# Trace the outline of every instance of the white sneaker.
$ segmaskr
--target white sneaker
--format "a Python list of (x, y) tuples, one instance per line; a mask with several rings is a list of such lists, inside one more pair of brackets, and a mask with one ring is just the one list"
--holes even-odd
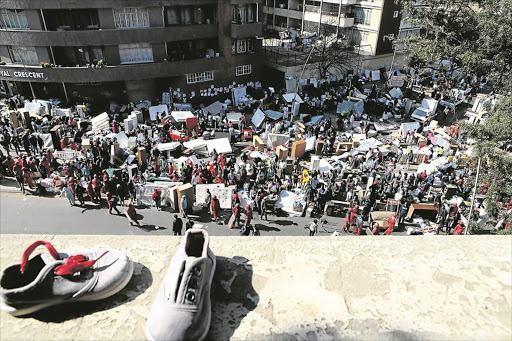
[(211, 319), (211, 312), (210, 289), (216, 266), (216, 258), (209, 246), (209, 237), (207, 231), (192, 228), (186, 231), (182, 243), (172, 259), (170, 266), (150, 311), (147, 322), (146, 335), (149, 340), (203, 340), (208, 332)]

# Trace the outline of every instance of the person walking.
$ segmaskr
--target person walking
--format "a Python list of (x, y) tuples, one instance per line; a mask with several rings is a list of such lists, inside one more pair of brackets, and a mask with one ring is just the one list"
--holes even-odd
[(180, 205), (183, 215), (184, 218), (188, 218), (187, 211), (188, 206), (187, 199), (186, 195), (183, 195), (180, 202)]
[(138, 226), (140, 227), (141, 225), (137, 219), (136, 218), (136, 211), (132, 203), (129, 203), (128, 206), (125, 211), (125, 214), (129, 221), (130, 226), (133, 226), (134, 223)]
[(211, 201), (211, 213), (213, 217), (214, 220), (217, 221), (219, 213), (220, 203), (216, 195), (214, 195)]
[(107, 198), (107, 202), (109, 210), (109, 214), (112, 215), (112, 209), (114, 209), (117, 213), (119, 216), (121, 213), (117, 207), (117, 197), (116, 197), (111, 194), (111, 192), (107, 192), (106, 194)]
[(240, 222), (241, 210), (240, 205), (239, 203), (235, 205), (232, 210), (232, 215), (233, 213), (234, 218), (232, 226), (230, 226), (230, 228), (234, 228), (235, 225), (240, 226)]
[(309, 236), (314, 236), (314, 235), (317, 231), (318, 228), (317, 219), (314, 219), (314, 221), (309, 223), (308, 227), (309, 229)]
[(179, 215), (175, 214), (174, 213), (173, 230), (174, 235), (178, 235), (181, 236), (182, 229), (183, 225), (182, 219), (177, 216)]
[(161, 190), (157, 189), (155, 189), (153, 194), (152, 195), (152, 200), (157, 208), (157, 210), (161, 210)]
[(84, 198), (85, 189), (84, 188), (79, 182), (76, 186), (76, 188), (75, 193), (77, 198), (80, 203), (80, 207), (81, 205), (82, 207), (85, 205)]
[(60, 194), (61, 198), (64, 194), (67, 199), (70, 205), (71, 206), (75, 206), (74, 196), (72, 191), (70, 187), (66, 182)]

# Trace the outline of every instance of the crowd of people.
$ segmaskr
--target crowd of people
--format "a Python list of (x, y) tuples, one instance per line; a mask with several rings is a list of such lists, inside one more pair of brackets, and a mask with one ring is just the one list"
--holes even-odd
[[(110, 214), (122, 214), (117, 206), (122, 206), (130, 224), (140, 226), (133, 204), (136, 200), (136, 186), (143, 186), (153, 178), (167, 178), (171, 181), (193, 184), (223, 184), (233, 186), (246, 193), (248, 204), (242, 207), (237, 191), (232, 199), (233, 205), (228, 215), (234, 216), (231, 226), (240, 225), (242, 234), (260, 234), (251, 223), (254, 209), (262, 219), (268, 219), (268, 213), (280, 215), (286, 213), (271, 205), (282, 190), (300, 192), (305, 202), (303, 214), (323, 216), (328, 202), (335, 200), (347, 203), (345, 209), (339, 211), (344, 219), (339, 230), (360, 235), (365, 221), (371, 221), (367, 233), (379, 234), (381, 227), (369, 217), (379, 203), (389, 199), (398, 200), (396, 211), (388, 220), (385, 234), (389, 235), (399, 226), (403, 225), (410, 207), (414, 203), (425, 202), (433, 203), (437, 211), (437, 232), (460, 234), (464, 229), (461, 219), (470, 190), (464, 177), (472, 171), (469, 165), (456, 166), (458, 154), (451, 148), (440, 148), (433, 143), (434, 136), (429, 128), (430, 119), (419, 125), (417, 129), (396, 137), (398, 147), (393, 151), (384, 153), (381, 149), (372, 147), (363, 152), (349, 153), (343, 160), (337, 159), (327, 171), (313, 170), (299, 159), (294, 160), (289, 168), (286, 160), (278, 157), (275, 148), (268, 148), (262, 153), (265, 157), (251, 156), (254, 147), (242, 144), (239, 152), (228, 155), (214, 151), (208, 158), (201, 158), (198, 164), (186, 162), (178, 166), (168, 160), (158, 148), (158, 144), (172, 141), (169, 131), (185, 129), (184, 124), (174, 123), (167, 117), (156, 122), (147, 121), (131, 131), (124, 130), (119, 106), (110, 106), (110, 132), (117, 133), (124, 131), (127, 137), (136, 137), (137, 145), (149, 151), (147, 159), (137, 163), (137, 169), (130, 175), (126, 168), (112, 174), (106, 170), (121, 166), (124, 162), (112, 158), (111, 151), (116, 142), (102, 134), (89, 135), (90, 122), (74, 117), (45, 117), (32, 120), (25, 130), (16, 129), (6, 115), (0, 120), (1, 152), (0, 159), (1, 175), (15, 177), (21, 192), (45, 193), (44, 179), (60, 179), (61, 196), (65, 196), (71, 206), (85, 206), (86, 199), (96, 205), (105, 200)], [(384, 101), (385, 89), (374, 85), (364, 89), (358, 76), (340, 80), (309, 81), (301, 84), (301, 95), (304, 100), (299, 113), (324, 116), (319, 122), (303, 126), (300, 130), (291, 114), (291, 104), (280, 100), (284, 90), (276, 92), (271, 88), (263, 88), (259, 82), (247, 84), (247, 94), (256, 100), (253, 105), (243, 106), (238, 129), (225, 116), (231, 110), (241, 110), (231, 104), (229, 88), (212, 89), (198, 96), (171, 89), (172, 102), (180, 103), (192, 98), (199, 98), (199, 102), (194, 102), (200, 137), (205, 132), (227, 132), (232, 144), (240, 142), (240, 132), (246, 127), (258, 132), (249, 119), (257, 108), (278, 110), (283, 113), (283, 118), (276, 121), (268, 119), (260, 131), (262, 135), (273, 133), (289, 134), (288, 149), (295, 140), (313, 137), (324, 142), (322, 150), (316, 152), (320, 157), (328, 159), (335, 156), (339, 144), (353, 141), (356, 120), (358, 134), (368, 134), (374, 121), (386, 122), (383, 117), (409, 119), (404, 100), (396, 98)], [(409, 170), (414, 157), (412, 145), (433, 151), (424, 161), (429, 162), (443, 156), (456, 157), (446, 168), (436, 168), (433, 172)], [(71, 160), (56, 159), (52, 148), (45, 147), (40, 133), (46, 132), (59, 125), (63, 131), (59, 149), (80, 151), (80, 156)], [(337, 104), (358, 93), (367, 93), (363, 114), (354, 111), (336, 113)], [(435, 87), (433, 96), (441, 99), (450, 93), (439, 89), (453, 83), (473, 86), (468, 94), (474, 93), (480, 86), (469, 77), (463, 77), (441, 86), (437, 81), (427, 85)], [(207, 200), (201, 205), (211, 214), (213, 221), (223, 221), (219, 200), (208, 192)], [(204, 111), (205, 105), (216, 100), (229, 104), (222, 107), (218, 118)], [(463, 198), (461, 205), (451, 201), (443, 194), (448, 186), (456, 189), (452, 196)], [(461, 145), (457, 124), (451, 126), (449, 133), (452, 143)], [(185, 219), (194, 206), (183, 198), (180, 207)], [(425, 93), (413, 94), (411, 88), (404, 88), (405, 95), (420, 102)], [(21, 104), (18, 97), (6, 102), (6, 109), (16, 110)], [(161, 209), (161, 194), (156, 190), (151, 199), (157, 208)], [(182, 222), (177, 216), (173, 228), (174, 233), (181, 234)], [(318, 223), (317, 219), (308, 225), (311, 236), (317, 232)], [(137, 153), (137, 147), (124, 149), (124, 158)], [(450, 113), (445, 110), (438, 121), (440, 126)], [(86, 147), (82, 144), (86, 134), (91, 143)], [(148, 114), (147, 108), (141, 108), (145, 118)], [(245, 217), (244, 223), (240, 224), (242, 213)], [(440, 191), (430, 191), (435, 185)], [(128, 112), (136, 106), (128, 106)]]

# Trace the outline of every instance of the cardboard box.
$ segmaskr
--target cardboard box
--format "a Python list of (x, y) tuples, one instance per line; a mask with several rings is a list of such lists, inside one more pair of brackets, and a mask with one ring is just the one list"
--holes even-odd
[(90, 139), (86, 138), (83, 138), (82, 141), (82, 146), (85, 151), (88, 151), (92, 148), (91, 147)]
[(288, 149), (286, 147), (282, 146), (278, 146), (276, 149), (276, 153), (278, 157), (279, 160), (286, 160), (288, 157)]
[(265, 147), (264, 143), (263, 142), (260, 137), (255, 135), (254, 137), (253, 135), (253, 145), (256, 151), (263, 152)]
[(292, 159), (298, 159), (302, 158), (305, 154), (306, 146), (306, 141), (302, 140), (301, 141), (297, 141), (293, 143), (292, 147), (291, 156)]
[(413, 215), (417, 215), (425, 219), (427, 219), (431, 221), (434, 221), (437, 214), (437, 212), (433, 204), (412, 204), (409, 209), (407, 216), (410, 219)]
[(144, 147), (139, 147), (138, 150), (138, 158), (139, 164), (145, 163), (146, 165), (147, 161), (147, 157), (146, 150)]
[(322, 155), (323, 145), (324, 147), (324, 141), (322, 140), (318, 140), (316, 144), (315, 153), (315, 154), (320, 155)]
[(21, 115), (23, 126), (27, 129), (32, 130), (31, 120), (30, 117), (30, 113), (27, 111), (21, 111)]
[(15, 129), (19, 128), (21, 126), (19, 121), (18, 119), (15, 111), (10, 111), (9, 114), (9, 119), (12, 126)]
[(181, 198), (186, 195), (187, 201), (187, 211), (191, 211), (193, 203), (195, 202), (194, 187), (189, 183), (181, 186), (177, 188), (178, 200), (178, 206), (181, 213), (183, 213), (181, 207)]

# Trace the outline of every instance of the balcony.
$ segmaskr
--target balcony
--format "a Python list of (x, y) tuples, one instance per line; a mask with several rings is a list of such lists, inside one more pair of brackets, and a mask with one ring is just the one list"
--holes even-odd
[(179, 76), (188, 73), (200, 72), (214, 70), (221, 70), (225, 68), (226, 60), (224, 57), (216, 57), (181, 61), (110, 66), (99, 68), (75, 67), (63, 67), (43, 68), (39, 66), (25, 66), (12, 64), (0, 66), (0, 79), (15, 81), (31, 81), (36, 82), (59, 83), (104, 82), (125, 81)]
[[(341, 16), (339, 20), (339, 27), (345, 28), (348, 27), (352, 27), (354, 24), (354, 17), (349, 13), (346, 14), (341, 12)], [(338, 24), (338, 17), (336, 13), (336, 15), (328, 14), (322, 14), (321, 16), (323, 25), (324, 24), (335, 26)], [(304, 20), (318, 23), (320, 20), (320, 13), (318, 12), (306, 11), (304, 16)], [(310, 6), (313, 7), (319, 7), (317, 6)]]
[(236, 39), (252, 37), (258, 36), (262, 36), (263, 32), (263, 24), (261, 23), (251, 23), (243, 25), (239, 24), (232, 24), (231, 27), (231, 37)]
[(146, 43), (156, 43), (166, 41), (173, 41), (189, 39), (196, 39), (213, 38), (218, 36), (218, 25), (214, 24), (204, 25), (177, 26), (145, 28), (96, 30), (92, 31), (11, 31), (7, 32), (4, 30), (0, 31), (0, 45), (13, 45), (13, 42), (18, 45), (25, 46), (75, 46), (79, 45), (88, 46), (99, 46), (109, 44), (128, 44), (145, 42)]
[(270, 14), (274, 13), (279, 16), (288, 17), (295, 19), (302, 19), (302, 11), (300, 11), (297, 9), (290, 9), (275, 7), (277, 8), (270, 8), (271, 11), (273, 10), (274, 12), (269, 12)]

